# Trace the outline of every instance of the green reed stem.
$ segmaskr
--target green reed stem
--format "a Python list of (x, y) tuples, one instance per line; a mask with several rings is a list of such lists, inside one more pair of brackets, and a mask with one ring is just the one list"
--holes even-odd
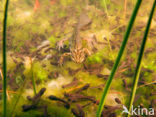
[(19, 92), (17, 98), (18, 99), (16, 99), (11, 112), (10, 113), (10, 117), (14, 117), (15, 116), (14, 113), (16, 110), (16, 108), (19, 102), (21, 97), (24, 92), (24, 90), (26, 86), (27, 82), (28, 84), (28, 80), (29, 79), (25, 78), (23, 83), (22, 86), (21, 88), (20, 86)]
[(108, 15), (107, 4), (106, 5), (106, 0), (103, 0), (103, 4), (107, 15)]
[(33, 86), (34, 95), (36, 95), (36, 86), (34, 76), (33, 65), (33, 61), (30, 57), (31, 61), (31, 74)]
[(6, 37), (7, 23), (7, 14), (8, 10), (9, 0), (7, 0), (5, 1), (4, 12), (3, 27), (2, 35), (3, 37), (3, 41), (2, 45), (3, 47), (3, 52), (2, 50), (3, 54), (3, 58), (2, 56), (3, 62), (3, 77), (4, 75), (3, 84), (3, 117), (6, 117), (7, 101), (7, 91), (6, 93), (7, 85), (7, 78), (6, 80), (7, 74), (7, 62), (6, 57), (7, 59), (6, 52)]
[(133, 12), (130, 20), (126, 31), (124, 37), (123, 41), (121, 46), (117, 57), (114, 65), (113, 66), (111, 73), (106, 83), (106, 85), (103, 92), (102, 97), (100, 101), (99, 107), (98, 108), (96, 117), (100, 117), (101, 113), (102, 113), (103, 107), (104, 106), (106, 97), (110, 87), (112, 81), (118, 66), (123, 53), (128, 40), (129, 36), (135, 20), (136, 16), (141, 4), (142, 0), (137, 0), (137, 2)]
[[(156, 0), (155, 0), (153, 4), (153, 6), (151, 10), (147, 25), (145, 31), (142, 43), (139, 54), (139, 57), (138, 58), (136, 67), (133, 81), (133, 85), (131, 94), (130, 99), (129, 105), (128, 109), (130, 113), (131, 112), (131, 108), (135, 97), (137, 86), (139, 79), (141, 67), (142, 60), (144, 53), (145, 48), (147, 40), (147, 38), (149, 31), (153, 16), (156, 4)], [(125, 115), (128, 117), (130, 117), (130, 115)]]

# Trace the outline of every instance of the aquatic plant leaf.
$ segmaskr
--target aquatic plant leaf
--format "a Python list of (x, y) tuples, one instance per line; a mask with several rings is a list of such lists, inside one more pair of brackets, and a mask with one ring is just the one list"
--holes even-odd
[(142, 0), (138, 0), (135, 7), (130, 20), (126, 31), (124, 37), (124, 39), (121, 46), (116, 60), (110, 75), (108, 80), (107, 80), (105, 88), (103, 92), (101, 100), (98, 108), (96, 117), (100, 117), (101, 115), (102, 109), (103, 111), (103, 105), (104, 107), (106, 97), (110, 87), (112, 81), (118, 66), (123, 53), (129, 37), (130, 33), (134, 23), (135, 19), (137, 15), (137, 13), (139, 9), (142, 2)]
[[(136, 67), (134, 76), (133, 81), (133, 85), (131, 94), (130, 99), (129, 106), (128, 104), (129, 108), (128, 106), (129, 113), (131, 111), (131, 107), (132, 107), (135, 96), (138, 83), (141, 69), (141, 65), (144, 53), (147, 40), (147, 38), (149, 31), (153, 16), (156, 5), (156, 0), (154, 0), (153, 7), (152, 7), (150, 15), (148, 21), (144, 35), (140, 50), (139, 56), (138, 58)], [(130, 117), (130, 114), (127, 114), (129, 115), (125, 115), (128, 117)]]
[(7, 29), (7, 16), (8, 12), (9, 0), (7, 0), (5, 1), (4, 12), (3, 27), (3, 33), (2, 31), (3, 39), (3, 79), (4, 77), (3, 82), (3, 117), (6, 117), (7, 111), (6, 113), (7, 109), (6, 111), (7, 107), (7, 63), (6, 48), (6, 37), (7, 31), (6, 33)]

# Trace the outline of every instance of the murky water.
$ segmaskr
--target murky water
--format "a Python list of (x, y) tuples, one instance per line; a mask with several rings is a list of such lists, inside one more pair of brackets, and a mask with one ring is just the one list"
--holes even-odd
[[(111, 71), (119, 51), (127, 25), (130, 19), (136, 0), (123, 0), (119, 1), (111, 0), (84, 0), (42, 0), (10, 0), (7, 25), (7, 108), (7, 117), (75, 117), (95, 117), (102, 94)], [(123, 56), (113, 80), (105, 102), (105, 104), (102, 117), (122, 117), (123, 105), (127, 106), (132, 87), (133, 78), (135, 70), (138, 54), (153, 1), (144, 0), (142, 3)], [(135, 97), (133, 106), (140, 106), (147, 108), (151, 107), (155, 109), (156, 105), (156, 88), (155, 84), (156, 80), (156, 46), (156, 16), (154, 15), (152, 22), (144, 55), (137, 91)], [(3, 103), (2, 94), (3, 91), (2, 86), (3, 75), (1, 72), (0, 83), (0, 116), (3, 113), (2, 108)], [(2, 32), (2, 25), (4, 0), (0, 1), (0, 32)], [(0, 62), (0, 70), (2, 70), (2, 47), (0, 47)], [(0, 35), (0, 43), (2, 46), (2, 35)]]

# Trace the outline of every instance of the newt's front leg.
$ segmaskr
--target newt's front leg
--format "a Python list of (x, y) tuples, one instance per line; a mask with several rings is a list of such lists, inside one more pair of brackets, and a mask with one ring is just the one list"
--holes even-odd
[(61, 56), (58, 62), (60, 66), (61, 65), (62, 65), (65, 57), (68, 56), (72, 55), (70, 54), (72, 53), (65, 53), (62, 55)]
[(63, 47), (64, 49), (64, 42), (70, 38), (65, 38), (61, 40), (56, 43), (56, 48), (60, 51)]

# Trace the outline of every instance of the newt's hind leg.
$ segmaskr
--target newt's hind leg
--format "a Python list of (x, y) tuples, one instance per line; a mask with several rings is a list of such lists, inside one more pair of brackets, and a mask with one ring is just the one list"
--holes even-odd
[(89, 49), (85, 48), (83, 48), (83, 52), (87, 55), (90, 56), (91, 55), (91, 51)]

